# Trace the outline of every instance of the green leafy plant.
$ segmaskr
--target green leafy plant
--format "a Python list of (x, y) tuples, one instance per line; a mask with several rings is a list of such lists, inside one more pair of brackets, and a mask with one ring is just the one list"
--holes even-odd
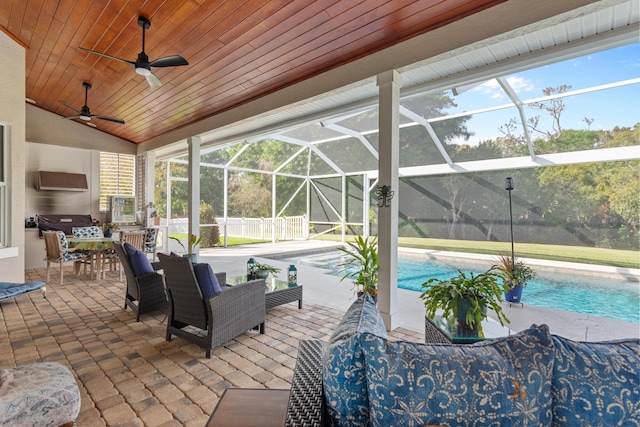
[(347, 257), (347, 261), (338, 265), (341, 274), (343, 274), (341, 281), (351, 279), (359, 292), (366, 292), (373, 296), (377, 296), (377, 289), (379, 270), (377, 243), (377, 236), (364, 238), (361, 236), (356, 236), (354, 242), (348, 242), (346, 248), (339, 248)]
[(195, 235), (190, 235), (188, 239), (187, 240), (188, 250), (179, 238), (175, 236), (170, 236), (169, 238), (178, 242), (185, 252), (190, 254), (194, 252), (195, 248), (202, 242), (202, 236), (199, 237)]
[(260, 263), (256, 263), (255, 266), (255, 270), (257, 271), (261, 271), (259, 270), (265, 271), (276, 274), (280, 272), (282, 270), (279, 268), (275, 267), (268, 264)]
[(103, 231), (114, 231), (119, 229), (118, 225), (112, 222), (107, 222), (102, 225)]
[(471, 273), (467, 274), (459, 270), (457, 275), (445, 280), (440, 280), (436, 278), (431, 278), (422, 284), (422, 293), (420, 297), (424, 303), (427, 317), (433, 318), (440, 309), (444, 318), (456, 317), (460, 319), (459, 313), (460, 303), (463, 299), (468, 301), (468, 309), (464, 321), (470, 329), (478, 328), (481, 333), (481, 321), (487, 317), (486, 310), (489, 308), (495, 312), (499, 322), (503, 325), (510, 322), (503, 312), (500, 304), (503, 300), (503, 294), (509, 287), (500, 280), (501, 276), (493, 267), (485, 272), (477, 275)]
[(504, 282), (506, 284), (511, 288), (520, 285), (525, 288), (528, 281), (537, 277), (537, 273), (530, 267), (526, 265), (524, 261), (516, 259), (512, 260), (511, 256), (503, 255), (498, 258), (497, 263), (494, 267), (496, 271), (498, 271)]

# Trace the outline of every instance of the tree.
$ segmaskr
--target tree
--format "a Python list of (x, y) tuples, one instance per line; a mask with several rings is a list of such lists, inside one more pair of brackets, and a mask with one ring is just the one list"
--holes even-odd
[[(545, 101), (528, 104), (533, 108), (546, 111), (552, 117), (552, 126), (553, 132), (543, 130), (539, 128), (539, 116), (533, 117), (529, 119), (529, 126), (531, 129), (548, 137), (553, 137), (557, 138), (562, 135), (561, 116), (566, 107), (562, 98), (558, 97)], [(562, 85), (555, 88), (549, 87), (543, 89), (544, 96), (548, 96), (564, 93), (571, 89), (572, 85)]]

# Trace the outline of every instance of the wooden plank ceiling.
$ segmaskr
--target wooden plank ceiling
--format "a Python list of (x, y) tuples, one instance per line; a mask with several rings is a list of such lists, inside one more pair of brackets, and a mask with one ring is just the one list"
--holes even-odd
[[(92, 85), (87, 98), (91, 114), (121, 118), (127, 122), (123, 125), (96, 119), (90, 120), (98, 129), (135, 143), (139, 143), (249, 101), (500, 3), (505, 0), (246, 0), (188, 0), (182, 1), (128, 0), (3, 0), (0, 4), (0, 27), (26, 47), (26, 96), (36, 101), (38, 107), (62, 116), (76, 115), (61, 100), (80, 110), (85, 100), (84, 80)], [(138, 16), (148, 17), (152, 25), (146, 32), (145, 49), (150, 61), (170, 55), (180, 55), (189, 61), (189, 66), (151, 69), (164, 85), (154, 89), (130, 65), (82, 51), (81, 47), (134, 62), (142, 46), (142, 30), (138, 23)]]

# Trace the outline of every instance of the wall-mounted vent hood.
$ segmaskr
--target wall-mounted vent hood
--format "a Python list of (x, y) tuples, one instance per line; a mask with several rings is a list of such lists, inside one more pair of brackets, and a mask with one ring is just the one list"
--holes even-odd
[(39, 171), (38, 172), (37, 186), (38, 190), (48, 190), (71, 191), (84, 191), (88, 190), (87, 178), (85, 174), (80, 174), (61, 172)]

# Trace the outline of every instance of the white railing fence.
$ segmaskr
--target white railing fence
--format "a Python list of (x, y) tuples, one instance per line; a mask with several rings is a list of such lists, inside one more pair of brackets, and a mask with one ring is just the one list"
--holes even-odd
[[(306, 216), (292, 216), (288, 217), (268, 218), (242, 218), (228, 217), (225, 225), (225, 218), (216, 218), (217, 224), (201, 224), (201, 228), (215, 226), (219, 227), (221, 239), (223, 239), (226, 231), (227, 237), (236, 237), (266, 240), (295, 240), (308, 239), (309, 235), (309, 223)], [(188, 233), (188, 218), (173, 218), (168, 222), (169, 230), (169, 234), (174, 233)], [(166, 220), (162, 217), (161, 225), (167, 224)]]

